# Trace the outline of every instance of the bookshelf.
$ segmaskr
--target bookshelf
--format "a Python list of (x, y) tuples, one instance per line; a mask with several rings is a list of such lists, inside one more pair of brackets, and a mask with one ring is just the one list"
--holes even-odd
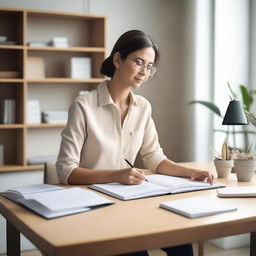
[[(78, 90), (89, 90), (94, 89), (96, 85), (104, 80), (104, 76), (99, 73), (100, 66), (106, 55), (106, 16), (60, 12), (56, 12), (9, 8), (0, 8), (0, 24), (5, 24), (5, 26), (0, 26), (0, 38), (4, 35), (7, 39), (6, 43), (0, 42), (0, 100), (9, 99), (15, 99), (15, 122), (6, 124), (0, 123), (0, 144), (4, 144), (4, 165), (0, 166), (0, 173), (5, 172), (35, 170), (43, 169), (43, 165), (28, 165), (27, 160), (32, 154), (41, 156), (49, 154), (46, 146), (37, 147), (36, 145), (43, 141), (45, 145), (54, 143), (55, 147), (60, 145), (58, 141), (54, 141), (55, 137), (60, 137), (60, 133), (65, 125), (64, 123), (49, 124), (47, 123), (31, 124), (27, 123), (27, 101), (31, 99), (35, 99), (39, 101), (41, 110), (67, 110), (74, 99), (78, 94)], [(69, 77), (67, 70), (71, 57), (87, 57), (91, 58), (91, 78), (87, 79), (73, 79)], [(43, 59), (44, 63), (44, 77), (29, 77), (33, 70), (29, 70), (28, 59), (31, 57), (39, 57)], [(66, 37), (68, 41), (68, 47), (58, 47), (52, 46), (48, 43), (55, 37)], [(43, 46), (32, 46), (30, 42), (48, 42)], [(11, 71), (16, 75), (4, 75), (6, 71)]]

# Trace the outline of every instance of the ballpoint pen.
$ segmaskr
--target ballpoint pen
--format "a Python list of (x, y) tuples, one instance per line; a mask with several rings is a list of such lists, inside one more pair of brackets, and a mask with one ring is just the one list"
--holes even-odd
[[(126, 159), (124, 159), (131, 168), (134, 168), (134, 166)], [(145, 181), (147, 181), (148, 183), (148, 181), (145, 177)]]

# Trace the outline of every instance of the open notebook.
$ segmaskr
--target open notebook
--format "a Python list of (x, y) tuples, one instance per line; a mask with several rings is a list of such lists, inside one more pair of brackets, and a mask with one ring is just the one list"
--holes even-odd
[(0, 194), (5, 197), (28, 208), (29, 209), (46, 218), (52, 218), (88, 211), (98, 207), (107, 205), (115, 203), (92, 191), (84, 189), (79, 187), (65, 188), (60, 186), (45, 184), (36, 184), (34, 185), (23, 186), (11, 189), (1, 193)]
[(188, 178), (184, 178), (165, 175), (157, 174), (151, 175), (146, 175), (148, 182), (144, 181), (138, 185), (125, 185), (117, 183), (98, 184), (94, 184), (88, 187), (107, 194), (122, 200), (127, 200), (147, 197), (168, 194), (173, 194), (192, 191), (211, 189), (225, 187), (224, 183), (217, 183), (211, 184), (201, 181), (193, 181)]

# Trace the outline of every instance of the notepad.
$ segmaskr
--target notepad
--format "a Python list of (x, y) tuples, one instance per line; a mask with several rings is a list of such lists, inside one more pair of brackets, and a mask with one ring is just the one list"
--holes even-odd
[(227, 206), (222, 202), (214, 201), (206, 198), (200, 197), (188, 197), (190, 198), (186, 198), (175, 200), (160, 203), (160, 207), (171, 211), (180, 214), (189, 218), (194, 218), (207, 216), (222, 213), (233, 211), (234, 211), (238, 208)]
[(26, 207), (36, 213), (48, 219), (72, 214), (88, 211), (98, 207), (115, 203), (98, 194), (92, 191), (78, 187), (66, 188), (60, 186), (45, 184), (38, 184), (32, 185), (19, 187), (2, 192), (1, 195), (16, 202)]
[(237, 186), (233, 187), (228, 187), (220, 189), (217, 190), (217, 193), (218, 197), (256, 197), (256, 186)]
[(138, 185), (125, 185), (117, 183), (95, 184), (88, 187), (107, 194), (122, 200), (126, 200), (142, 198), (160, 195), (169, 194), (173, 194), (201, 190), (218, 188), (226, 186), (222, 183), (218, 182), (219, 183), (210, 184), (206, 182), (200, 181), (192, 181), (191, 179), (171, 176), (159, 174), (155, 174), (151, 175), (147, 175), (147, 181), (149, 182), (144, 181)]

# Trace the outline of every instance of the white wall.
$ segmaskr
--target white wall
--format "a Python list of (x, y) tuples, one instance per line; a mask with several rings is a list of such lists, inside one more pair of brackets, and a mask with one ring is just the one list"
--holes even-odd
[[(130, 29), (141, 29), (145, 31), (153, 37), (159, 46), (161, 54), (161, 61), (159, 71), (153, 79), (134, 93), (142, 94), (150, 100), (153, 106), (153, 115), (159, 134), (159, 138), (163, 148), (168, 157), (176, 161), (194, 161), (194, 108), (187, 105), (187, 102), (193, 99), (194, 85), (194, 40), (195, 0), (113, 0), (10, 0), (0, 0), (0, 7), (8, 7), (72, 12), (101, 14), (108, 16), (108, 24), (107, 43), (109, 52), (117, 39), (122, 33)], [(24, 182), (28, 184), (42, 182), (42, 172), (37, 172), (36, 176), (30, 172), (24, 172), (21, 174), (15, 173), (1, 174), (0, 191), (15, 185), (22, 185)], [(35, 153), (40, 142), (33, 143), (34, 134), (32, 132), (29, 138), (31, 147), (28, 151)], [(4, 220), (0, 218), (0, 238), (4, 237), (5, 229)], [(0, 253), (5, 252), (5, 242), (3, 238), (0, 241)], [(49, 153), (53, 148), (57, 149), (59, 145), (48, 145), (48, 149), (44, 142), (44, 147)], [(22, 246), (23, 249), (32, 248), (29, 243), (23, 241)], [(40, 137), (44, 140), (44, 136)], [(37, 151), (41, 154), (41, 150)], [(11, 182), (15, 179), (15, 183)]]

